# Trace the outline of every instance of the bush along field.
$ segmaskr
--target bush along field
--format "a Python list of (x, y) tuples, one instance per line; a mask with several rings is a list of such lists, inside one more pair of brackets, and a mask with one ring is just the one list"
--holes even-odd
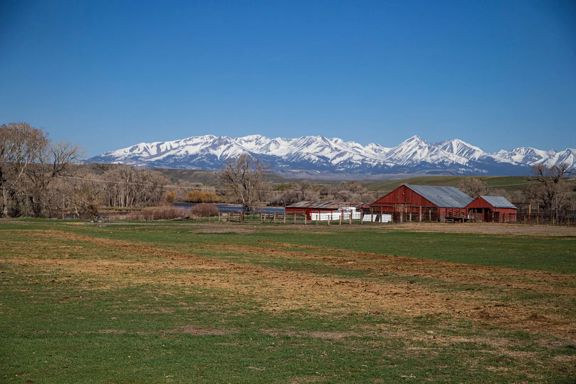
[(466, 225), (464, 233), (444, 233), (434, 226), (434, 232), (379, 226), (346, 227), (168, 223), (94, 225), (46, 221), (0, 222), (0, 381), (4, 383), (411, 383), (429, 382), (458, 383), (527, 382), (574, 383), (576, 371), (576, 237), (569, 229), (565, 233), (497, 234), (475, 232), (475, 225)]

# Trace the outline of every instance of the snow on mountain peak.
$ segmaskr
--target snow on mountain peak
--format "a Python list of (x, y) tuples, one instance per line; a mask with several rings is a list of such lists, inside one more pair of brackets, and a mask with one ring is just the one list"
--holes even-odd
[(454, 139), (445, 141), (438, 144), (441, 150), (442, 150), (453, 155), (465, 158), (469, 160), (476, 160), (483, 156), (487, 154), (484, 151), (478, 147), (459, 139)]
[(109, 152), (88, 160), (90, 162), (123, 163), (137, 165), (188, 168), (219, 169), (224, 163), (245, 153), (266, 163), (269, 167), (284, 170), (288, 170), (294, 167), (302, 169), (360, 172), (364, 170), (371, 172), (389, 172), (400, 167), (406, 172), (417, 172), (422, 169), (429, 170), (437, 169), (441, 172), (472, 173), (486, 173), (498, 168), (507, 173), (512, 169), (518, 169), (525, 173), (527, 169), (537, 164), (550, 166), (562, 163), (576, 169), (576, 150), (569, 148), (558, 152), (541, 150), (530, 147), (518, 147), (510, 151), (502, 150), (495, 153), (487, 153), (478, 147), (459, 139), (452, 139), (435, 144), (431, 144), (415, 134), (394, 147), (386, 147), (374, 143), (363, 145), (356, 142), (322, 136), (305, 136), (294, 138), (270, 138), (257, 134), (240, 137), (218, 136), (212, 135), (194, 136), (178, 140), (137, 144)]

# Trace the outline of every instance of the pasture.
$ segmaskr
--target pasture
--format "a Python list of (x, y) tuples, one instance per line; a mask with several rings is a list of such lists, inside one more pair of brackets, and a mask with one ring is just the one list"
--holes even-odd
[(251, 224), (205, 224), (178, 222), (93, 225), (85, 223), (17, 220), (0, 222), (0, 381), (4, 383), (405, 383), (436, 382), (450, 383), (525, 382), (574, 383), (576, 372), (576, 234), (575, 228), (502, 225), (446, 224), (334, 226)]

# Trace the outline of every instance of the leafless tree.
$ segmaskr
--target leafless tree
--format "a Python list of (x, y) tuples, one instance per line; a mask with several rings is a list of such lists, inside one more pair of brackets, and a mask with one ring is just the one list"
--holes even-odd
[(566, 180), (570, 172), (567, 164), (564, 163), (548, 167), (542, 164), (536, 165), (533, 169), (534, 175), (533, 182), (528, 191), (529, 197), (541, 206), (544, 212), (551, 217), (554, 222), (557, 222), (562, 212), (569, 204), (569, 189)]
[(459, 181), (458, 188), (465, 193), (474, 198), (487, 194), (488, 190), (487, 184), (482, 180), (478, 178), (472, 177), (467, 177)]
[(229, 188), (236, 199), (248, 210), (253, 210), (256, 206), (258, 202), (264, 201), (267, 187), (264, 178), (264, 172), (260, 163), (254, 160), (248, 154), (242, 154), (234, 161), (229, 162), (220, 173), (220, 178), (227, 188)]
[(168, 181), (165, 177), (158, 173), (147, 169), (139, 169), (129, 166), (116, 166), (103, 174), (105, 202), (105, 205), (112, 207), (129, 208), (139, 208), (153, 205), (159, 203), (162, 199), (164, 195), (164, 188)]
[(293, 183), (279, 184), (275, 186), (272, 195), (271, 204), (276, 205), (288, 205), (302, 201), (314, 201), (319, 199), (319, 185), (315, 185), (307, 182), (301, 182), (297, 183)]
[(373, 202), (376, 198), (375, 194), (367, 189), (365, 186), (357, 182), (352, 181), (350, 182), (345, 182), (338, 185), (334, 188), (336, 190), (332, 193), (333, 197), (332, 198), (340, 201), (360, 203), (361, 202)]
[(2, 192), (2, 216), (8, 216), (11, 202), (20, 201), (16, 195), (23, 190), (22, 183), (28, 169), (37, 160), (48, 145), (48, 141), (43, 131), (32, 127), (26, 123), (9, 123), (0, 126), (0, 188)]
[(59, 205), (50, 199), (50, 185), (60, 176), (65, 175), (70, 166), (77, 160), (78, 148), (64, 143), (59, 144), (49, 145), (40, 153), (34, 164), (30, 165), (26, 173), (28, 182), (28, 198), (31, 209), (34, 216), (40, 216), (46, 211), (53, 211), (52, 203)]
[(101, 180), (90, 170), (84, 167), (75, 167), (67, 177), (60, 177), (55, 179), (50, 185), (48, 194), (46, 198), (49, 201), (47, 215), (51, 217), (63, 217), (68, 214), (80, 218), (93, 218), (97, 216), (102, 202), (103, 190)]

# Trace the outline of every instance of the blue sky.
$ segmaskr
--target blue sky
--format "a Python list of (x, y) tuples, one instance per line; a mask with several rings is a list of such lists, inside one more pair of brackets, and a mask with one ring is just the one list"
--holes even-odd
[(477, 0), (281, 1), (111, 1), (0, 0), (0, 123), (24, 121), (47, 131), (52, 139), (80, 145), (88, 156), (143, 141), (160, 141), (204, 134), (237, 136), (257, 133), (272, 136), (320, 135), (393, 146), (415, 133), (432, 142), (458, 137), (490, 151), (527, 145), (550, 150), (576, 146), (576, 2), (571, 0)]

